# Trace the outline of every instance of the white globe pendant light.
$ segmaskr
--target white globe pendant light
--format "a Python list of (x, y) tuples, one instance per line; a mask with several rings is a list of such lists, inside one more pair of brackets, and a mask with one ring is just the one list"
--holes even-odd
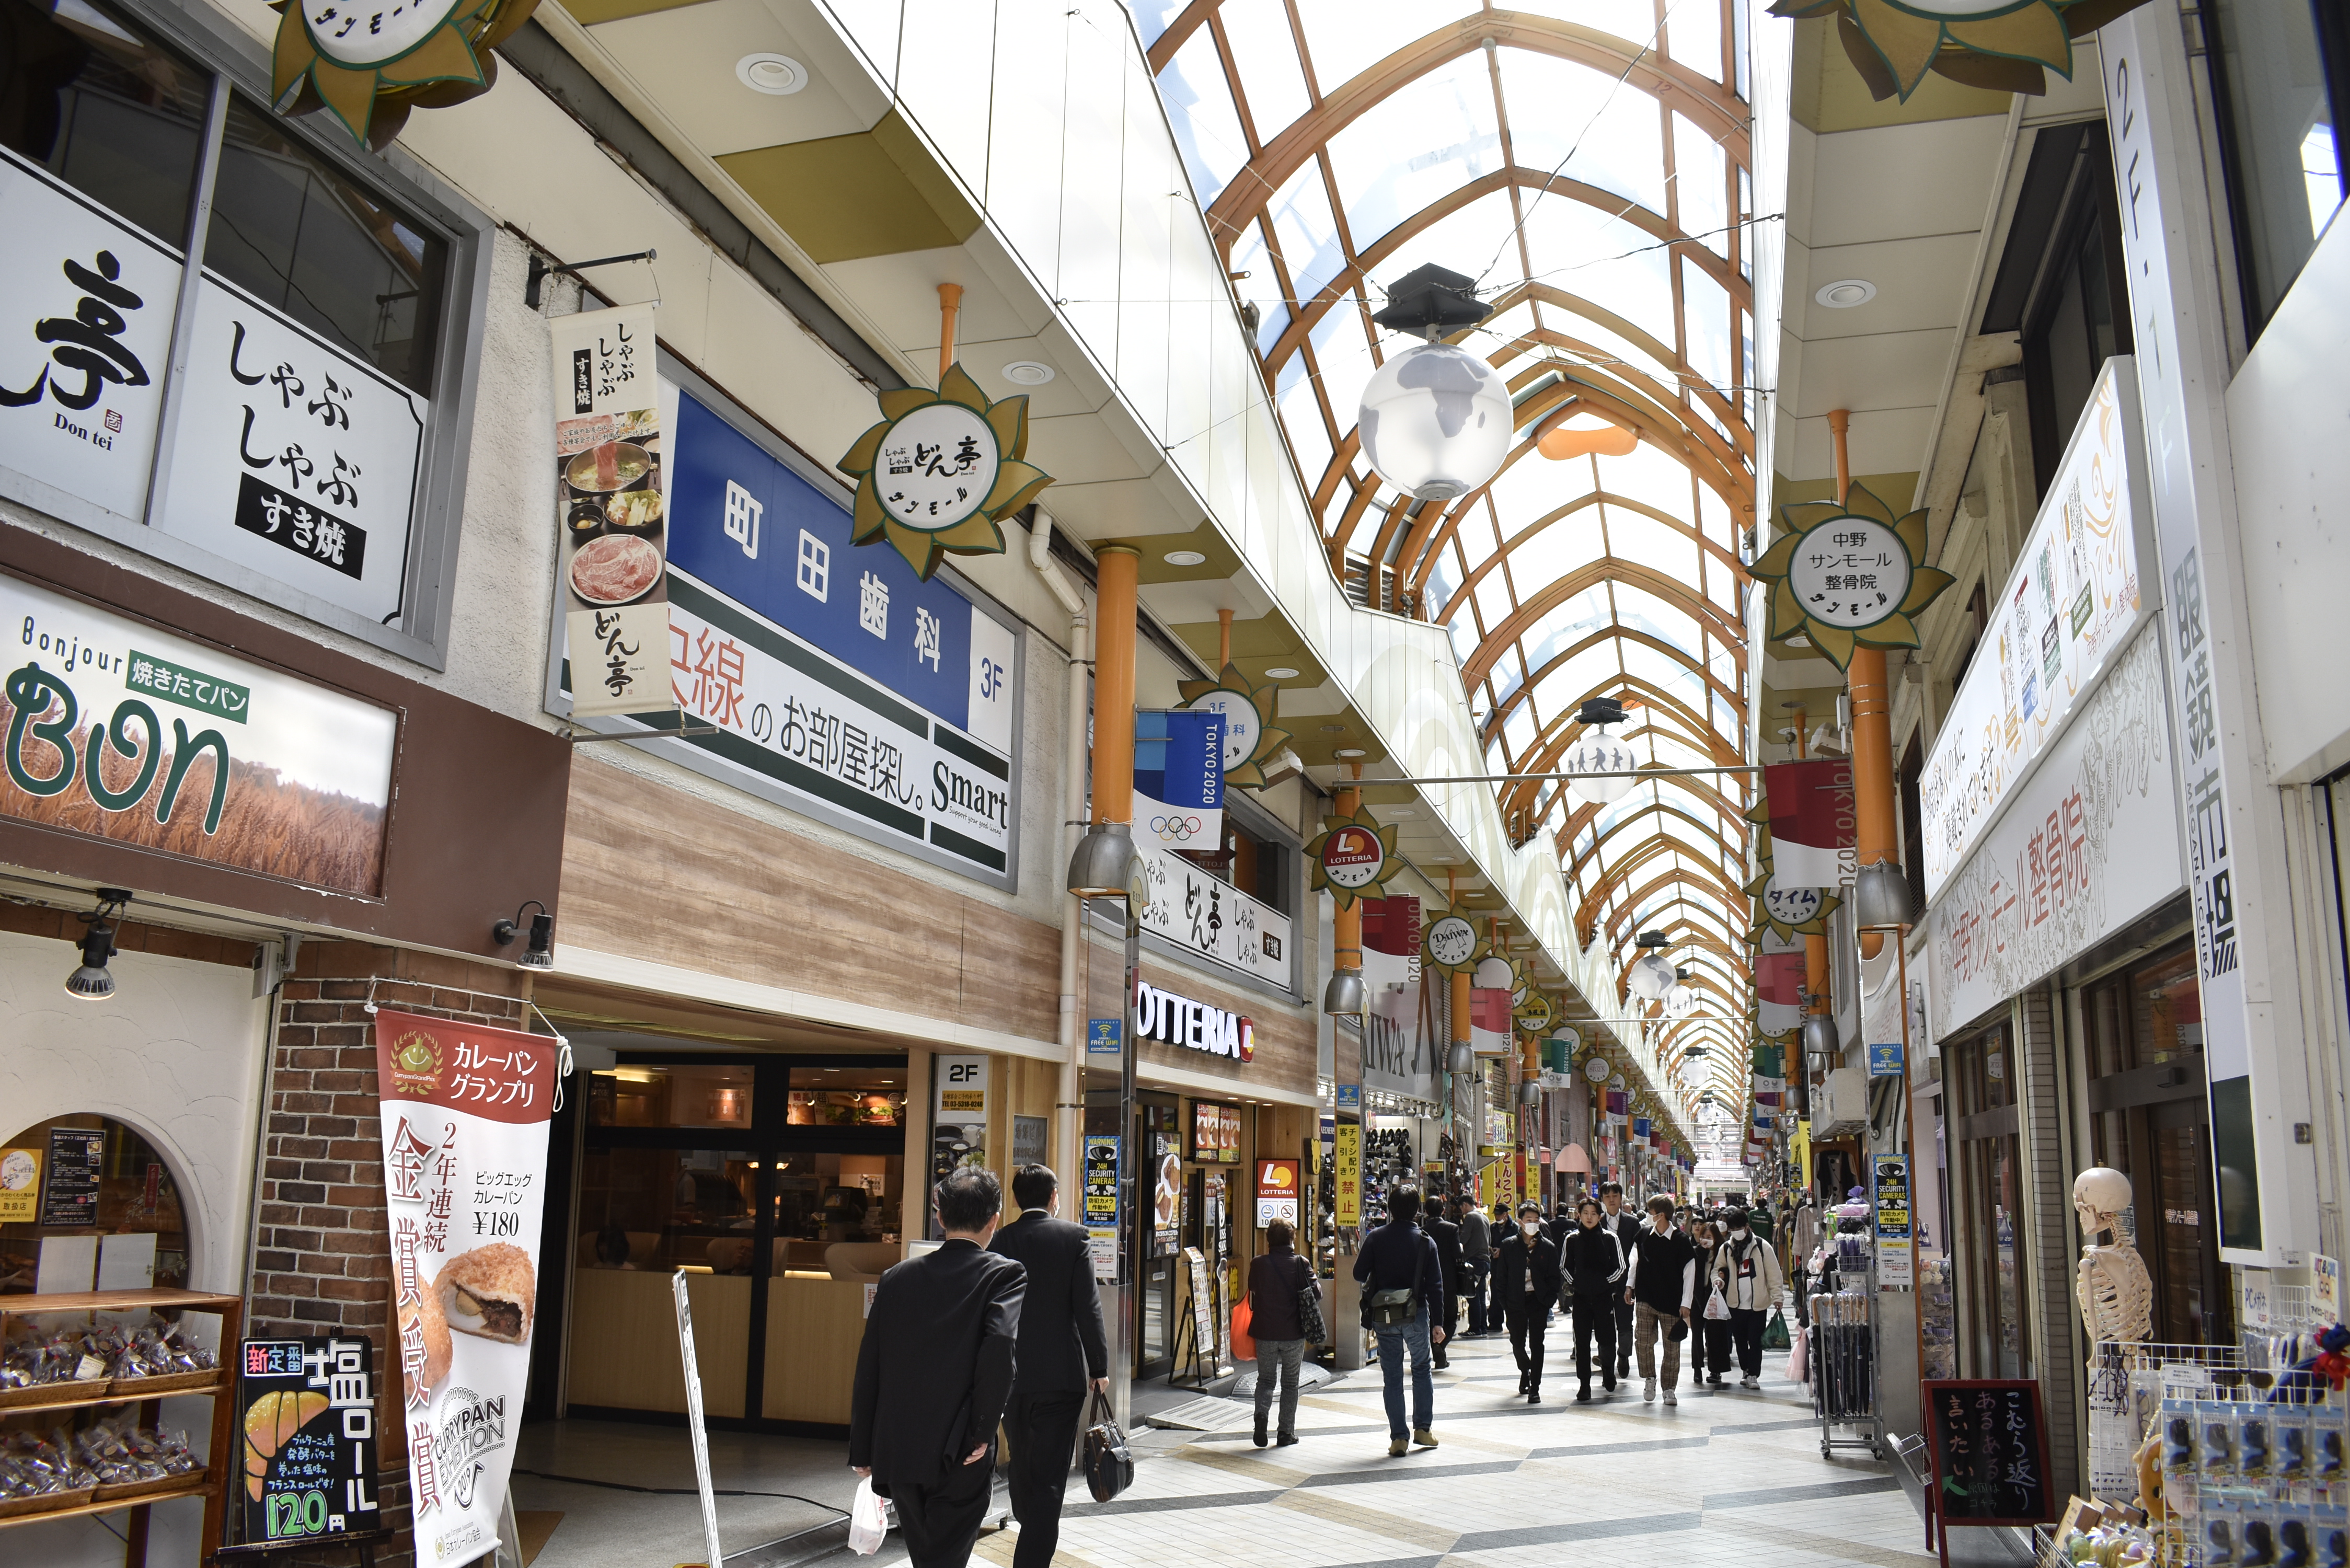
[(1514, 417), (1507, 383), (1484, 358), (1439, 338), (1482, 320), (1491, 308), (1472, 297), (1473, 280), (1430, 264), (1418, 268), (1388, 287), (1388, 304), (1373, 319), (1391, 330), (1417, 334), (1428, 340), (1390, 356), (1365, 388), (1358, 411), (1361, 449), (1376, 472), (1389, 484), (1419, 501), (1445, 501), (1469, 494), (1498, 473), (1514, 436)]
[(1669, 944), (1662, 932), (1648, 931), (1639, 935), (1638, 945), (1643, 951), (1629, 968), (1628, 985), (1633, 994), (1644, 1002), (1658, 1002), (1664, 999), (1677, 980), (1674, 967), (1657, 951)]
[(1627, 742), (1607, 732), (1607, 725), (1625, 721), (1625, 711), (1619, 701), (1610, 699), (1593, 699), (1583, 703), (1575, 721), (1586, 727), (1584, 733), (1568, 751), (1564, 760), (1564, 771), (1572, 775), (1569, 785), (1579, 798), (1593, 804), (1607, 805), (1623, 798), (1639, 781), (1628, 776), (1607, 777), (1589, 775), (1628, 774), (1638, 769), (1638, 756)]
[(1674, 981), (1662, 999), (1667, 1016), (1676, 1019), (1683, 1018), (1695, 1011), (1698, 1004), (1698, 996), (1694, 990), (1687, 984), (1687, 970), (1676, 970)]

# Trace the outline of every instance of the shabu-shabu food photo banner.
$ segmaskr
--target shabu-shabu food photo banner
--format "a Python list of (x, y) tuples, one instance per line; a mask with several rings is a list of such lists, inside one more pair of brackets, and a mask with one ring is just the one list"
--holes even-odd
[(551, 321), (560, 597), (564, 604), (567, 654), (577, 679), (572, 710), (577, 716), (649, 712), (674, 706), (669, 683), (670, 638), (665, 549), (667, 528), (660, 389), (655, 368), (654, 306), (649, 303), (582, 313)]
[(380, 1111), (390, 1227), (398, 1381), (402, 1393), (418, 1562), (428, 1563), (468, 1563), (498, 1545), (498, 1521), (519, 1429), (535, 1325), (549, 1117), (557, 1080), (553, 1038), (383, 1010), (376, 1017)]

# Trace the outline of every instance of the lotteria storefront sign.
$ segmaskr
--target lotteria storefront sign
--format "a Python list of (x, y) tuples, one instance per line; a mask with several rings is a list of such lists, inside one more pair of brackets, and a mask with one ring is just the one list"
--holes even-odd
[(1139, 1037), (1246, 1063), (1254, 1057), (1253, 1024), (1246, 1017), (1138, 981), (1135, 1027)]

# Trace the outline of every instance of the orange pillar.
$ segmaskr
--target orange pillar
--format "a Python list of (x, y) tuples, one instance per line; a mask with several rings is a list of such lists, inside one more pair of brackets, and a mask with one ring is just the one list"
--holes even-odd
[[(1898, 858), (1898, 839), (1886, 652), (1882, 649), (1858, 646), (1853, 652), (1848, 668), (1852, 731), (1851, 773), (1856, 805), (1856, 865), (1862, 867)], [(1838, 503), (1843, 505), (1849, 492), (1848, 410), (1837, 410), (1828, 415), (1835, 459)], [(1862, 955), (1874, 958), (1881, 949), (1882, 933), (1871, 931), (1859, 935)]]
[(1093, 767), (1093, 821), (1129, 826), (1132, 817), (1139, 552), (1125, 545), (1103, 545), (1097, 551), (1096, 670)]
[[(1358, 898), (1334, 910), (1334, 971), (1360, 972), (1362, 966), (1362, 902)], [(1349, 763), (1350, 779), (1338, 789), (1336, 806), (1338, 815), (1351, 817), (1360, 810), (1361, 799), (1359, 782), (1361, 764), (1359, 761)]]

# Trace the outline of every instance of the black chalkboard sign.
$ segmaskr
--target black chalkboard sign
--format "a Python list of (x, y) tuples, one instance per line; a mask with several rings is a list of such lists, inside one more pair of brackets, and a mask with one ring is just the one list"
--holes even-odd
[(1929, 1491), (1943, 1527), (2043, 1524), (2055, 1520), (2061, 1504), (2051, 1489), (2044, 1424), (2038, 1384), (2032, 1380), (1929, 1380), (1921, 1383), (1932, 1464)]
[(244, 1434), (244, 1532), (246, 1542), (322, 1543), (378, 1530), (382, 1519), (376, 1490), (375, 1396), (369, 1340), (357, 1336), (244, 1341), (237, 1391)]

